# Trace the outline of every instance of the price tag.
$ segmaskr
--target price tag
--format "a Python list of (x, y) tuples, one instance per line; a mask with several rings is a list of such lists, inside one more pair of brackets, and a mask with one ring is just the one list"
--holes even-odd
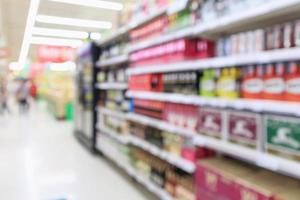
[(278, 160), (270, 156), (262, 154), (263, 155), (259, 155), (257, 159), (256, 164), (261, 167), (274, 171), (277, 171), (279, 169), (279, 165)]

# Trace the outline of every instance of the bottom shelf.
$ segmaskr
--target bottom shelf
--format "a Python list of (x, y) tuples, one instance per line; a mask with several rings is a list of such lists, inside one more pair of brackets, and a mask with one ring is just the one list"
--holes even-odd
[(148, 190), (159, 197), (160, 199), (165, 200), (173, 200), (175, 199), (166, 192), (166, 191), (161, 188), (160, 188), (154, 184), (150, 181), (145, 178), (141, 175), (131, 166), (123, 162), (121, 162), (117, 159), (112, 156), (111, 155), (110, 151), (108, 151), (105, 147), (104, 149), (101, 145), (97, 145), (97, 149), (101, 151), (106, 157), (112, 161), (119, 167), (125, 171), (129, 176), (133, 178), (139, 183), (142, 185)]

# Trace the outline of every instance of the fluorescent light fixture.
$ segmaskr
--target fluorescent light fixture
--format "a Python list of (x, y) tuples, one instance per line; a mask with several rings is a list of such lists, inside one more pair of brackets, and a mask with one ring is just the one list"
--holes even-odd
[(19, 63), (22, 65), (24, 65), (26, 61), (28, 54), (30, 46), (30, 39), (32, 35), (32, 31), (35, 23), (35, 19), (37, 15), (39, 7), (40, 1), (41, 0), (31, 0), (28, 14), (27, 19), (22, 45), (19, 58)]
[(76, 64), (74, 62), (68, 61), (67, 62), (61, 63), (53, 63), (49, 64), (49, 66), (50, 70), (55, 71), (75, 71), (76, 67)]
[(98, 0), (50, 0), (50, 1), (62, 3), (69, 4), (84, 6), (91, 7), (107, 9), (112, 10), (121, 11), (124, 7), (122, 3), (106, 1)]
[(87, 20), (71, 18), (67, 18), (54, 16), (44, 15), (39, 15), (36, 17), (36, 21), (38, 22), (52, 24), (64, 25), (68, 26), (87, 27), (101, 29), (111, 29), (112, 27), (112, 23), (107, 21), (103, 21)]
[(55, 37), (70, 38), (81, 39), (85, 39), (89, 37), (89, 33), (88, 32), (78, 31), (65, 30), (61, 29), (57, 29), (43, 28), (35, 27), (33, 30), (33, 35), (46, 36)]
[(44, 37), (32, 37), (30, 41), (31, 44), (41, 45), (58, 46), (63, 46), (78, 47), (84, 43), (81, 40), (67, 39), (54, 38)]
[(23, 65), (18, 62), (11, 62), (9, 65), (9, 69), (12, 71), (19, 71), (23, 69), (24, 68)]
[(100, 40), (102, 37), (100, 33), (94, 32), (92, 33), (90, 33), (90, 38), (93, 40)]

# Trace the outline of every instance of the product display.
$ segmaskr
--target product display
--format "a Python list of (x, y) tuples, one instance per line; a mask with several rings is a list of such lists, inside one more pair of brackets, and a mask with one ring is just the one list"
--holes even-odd
[(230, 159), (220, 158), (214, 158), (212, 159), (204, 160), (199, 162), (197, 167), (196, 180), (197, 200), (227, 199), (233, 200), (236, 199), (247, 199), (264, 200), (283, 199), (296, 200), (299, 196), (299, 181), (280, 175), (244, 164)]
[(265, 116), (265, 126), (267, 145), (267, 149), (275, 153), (295, 159), (299, 159), (300, 151), (300, 134), (299, 129), (300, 123), (298, 119), (298, 118), (276, 116), (268, 115), (269, 116)]
[[(144, 179), (154, 185), (145, 187), (162, 199), (195, 200), (214, 200), (218, 199), (231, 200), (296, 200), (299, 193), (300, 164), (299, 159), (300, 144), (299, 133), (300, 85), (299, 42), (300, 24), (297, 16), (286, 11), (298, 8), (292, 3), (288, 4), (274, 0), (244, 0), (166, 1), (154, 0), (152, 1), (140, 1), (133, 12), (132, 21), (120, 35), (116, 37), (116, 41), (104, 40), (104, 54), (99, 56), (98, 88), (101, 92), (98, 96), (98, 106), (99, 117), (104, 123), (99, 126), (99, 137), (109, 137), (130, 148), (130, 166)], [(113, 84), (125, 83), (127, 87), (112, 90)], [(128, 52), (116, 50), (122, 43), (126, 43)], [(127, 61), (114, 60), (113, 54), (126, 58)], [(111, 84), (111, 88), (102, 87), (107, 83)], [(101, 67), (102, 60), (106, 62), (107, 66)], [(247, 161), (247, 165), (239, 161)], [(125, 110), (122, 104), (127, 105)]]

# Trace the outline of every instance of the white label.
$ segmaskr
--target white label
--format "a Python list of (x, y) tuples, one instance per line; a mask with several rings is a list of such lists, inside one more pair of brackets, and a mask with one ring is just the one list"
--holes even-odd
[(255, 79), (246, 80), (243, 84), (243, 86), (242, 86), (244, 91), (251, 93), (258, 93), (262, 92), (263, 88), (263, 81), (260, 79), (257, 78)]
[(220, 90), (229, 91), (235, 91), (236, 89), (236, 85), (237, 87), (235, 80), (225, 80), (219, 84), (219, 88)]
[(294, 78), (296, 79), (292, 79), (288, 81), (287, 80), (286, 87), (286, 91), (289, 93), (294, 94), (298, 94), (296, 95), (300, 94), (300, 78)]
[(202, 82), (202, 86), (203, 90), (208, 91), (214, 91), (216, 86), (215, 87), (215, 82), (212, 80), (206, 80)]
[(285, 84), (283, 79), (281, 78), (274, 78), (272, 79), (266, 80), (264, 86), (265, 91), (268, 93), (279, 94), (284, 92), (285, 88)]

